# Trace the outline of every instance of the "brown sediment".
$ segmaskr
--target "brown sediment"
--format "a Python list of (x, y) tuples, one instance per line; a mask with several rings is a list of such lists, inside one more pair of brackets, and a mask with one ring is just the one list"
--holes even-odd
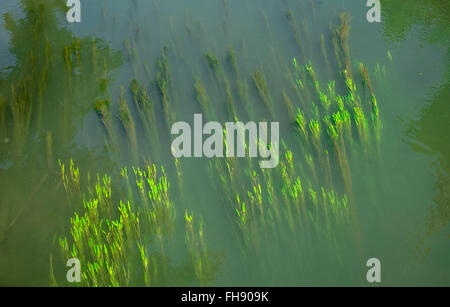
[(196, 99), (199, 104), (201, 108), (202, 112), (208, 120), (212, 120), (213, 119), (213, 115), (210, 104), (210, 100), (205, 88), (199, 80), (197, 80), (194, 84), (195, 93), (196, 95)]
[(174, 119), (174, 115), (172, 112), (169, 101), (169, 87), (171, 90), (171, 83), (170, 72), (168, 64), (168, 48), (164, 47), (160, 57), (158, 58), (157, 63), (159, 71), (157, 72), (156, 81), (156, 86), (158, 90), (161, 97), (165, 121), (168, 131), (170, 132), (172, 124)]
[(352, 79), (350, 56), (349, 46), (348, 43), (348, 39), (350, 28), (350, 17), (349, 13), (343, 13), (339, 15), (340, 22), (340, 26), (330, 26), (330, 30), (332, 34), (332, 40), (335, 52), (335, 55), (338, 65), (340, 71), (346, 70), (348, 73), (350, 78)]

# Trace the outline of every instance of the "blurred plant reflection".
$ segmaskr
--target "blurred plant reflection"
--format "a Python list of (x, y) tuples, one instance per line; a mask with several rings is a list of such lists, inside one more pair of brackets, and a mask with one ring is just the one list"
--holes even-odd
[[(25, 266), (29, 259), (23, 252), (24, 245), (31, 254), (45, 254), (51, 246), (51, 235), (62, 220), (67, 207), (55, 208), (45, 204), (54, 204), (61, 196), (56, 183), (59, 177), (56, 169), (56, 159), (73, 156), (76, 151), (80, 161), (89, 158), (91, 165), (101, 158), (85, 149), (80, 149), (75, 142), (75, 137), (84, 117), (93, 106), (93, 102), (97, 97), (107, 95), (104, 85), (110, 77), (108, 71), (118, 67), (121, 63), (120, 53), (109, 49), (101, 40), (90, 37), (77, 38), (61, 24), (65, 9), (65, 0), (22, 0), (20, 4), (23, 11), (20, 18), (16, 18), (11, 11), (3, 15), (4, 25), (10, 36), (9, 52), (16, 59), (12, 67), (1, 67), (0, 74), (0, 215), (2, 219), (0, 238), (1, 249), (9, 252), (0, 256), (1, 281), (10, 285), (20, 280), (33, 280), (37, 283), (44, 282), (35, 276), (48, 276), (48, 265), (33, 265), (31, 270), (17, 269)], [(47, 227), (42, 227), (42, 221), (51, 221)], [(24, 278), (21, 274), (33, 276), (33, 278)]]
[[(428, 215), (426, 219), (426, 230), (425, 237), (419, 240), (418, 252), (426, 256), (429, 250), (425, 246), (425, 240), (434, 233), (437, 233), (445, 228), (450, 220), (450, 174), (449, 170), (450, 160), (450, 137), (448, 133), (450, 126), (450, 114), (449, 110), (450, 92), (449, 84), (450, 74), (450, 54), (447, 48), (446, 61), (446, 71), (440, 85), (436, 86), (430, 96), (429, 103), (420, 111), (418, 120), (411, 120), (408, 125), (408, 143), (416, 150), (436, 157), (436, 161), (433, 166), (438, 194), (434, 198), (434, 204), (428, 208)], [(382, 5), (384, 18), (383, 23), (385, 35), (394, 42), (404, 40), (406, 36), (413, 32), (423, 41), (448, 47), (450, 43), (450, 6), (448, 1), (434, 0), (425, 1), (415, 0), (408, 1), (398, 0), (383, 0)]]

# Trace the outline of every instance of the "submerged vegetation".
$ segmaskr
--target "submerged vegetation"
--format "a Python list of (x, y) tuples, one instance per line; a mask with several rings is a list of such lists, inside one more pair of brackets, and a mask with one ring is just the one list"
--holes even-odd
[[(342, 13), (339, 25), (331, 26), (332, 46), (339, 80), (331, 80), (323, 87), (311, 61), (302, 65), (293, 57), (288, 75), (289, 91), (271, 87), (261, 69), (249, 75), (256, 91), (250, 92), (242, 72), (233, 48), (228, 48), (227, 59), (231, 74), (222, 66), (218, 57), (205, 52), (203, 64), (209, 72), (210, 80), (215, 86), (210, 92), (221, 92), (226, 98), (227, 117), (233, 120), (243, 117), (250, 118), (254, 116), (249, 97), (259, 98), (265, 108), (262, 113), (272, 119), (277, 117), (272, 91), (279, 93), (291, 121), (291, 128), (296, 133), (290, 149), (284, 141), (281, 149), (279, 167), (273, 170), (262, 170), (249, 158), (242, 160), (227, 158), (210, 160), (208, 174), (221, 203), (237, 236), (238, 245), (246, 260), (251, 262), (256, 253), (258, 260), (252, 265), (263, 266), (272, 261), (271, 242), (291, 240), (298, 257), (311, 260), (314, 255), (306, 251), (311, 247), (311, 236), (318, 239), (334, 257), (335, 264), (343, 264), (339, 255), (344, 243), (359, 239), (359, 228), (353, 188), (352, 161), (361, 152), (365, 159), (372, 159), (371, 153), (379, 149), (381, 122), (374, 90), (367, 69), (359, 62), (359, 74), (354, 77), (347, 38), (349, 33), (349, 16)], [(82, 195), (86, 216), (94, 215), (94, 220), (105, 218), (100, 224), (108, 228), (100, 232), (107, 236), (91, 244), (94, 252), (89, 252), (88, 271), (83, 278), (87, 284), (127, 285), (142, 281), (147, 285), (158, 285), (177, 278), (168, 276), (169, 272), (165, 235), (170, 234), (176, 222), (175, 212), (181, 213), (186, 202), (183, 184), (186, 178), (179, 160), (174, 160), (175, 175), (180, 193), (171, 201), (169, 180), (163, 169), (161, 179), (156, 179), (156, 167), (147, 166), (145, 171), (134, 169), (138, 189), (131, 187), (126, 168), (120, 172), (126, 179), (127, 201), (119, 200), (115, 220), (97, 197)], [(189, 209), (184, 212), (185, 232), (185, 244), (195, 277), (202, 286), (212, 282), (219, 263), (208, 250), (202, 220), (197, 220)], [(155, 89), (159, 94), (166, 125), (170, 126), (175, 112), (170, 100), (173, 95), (171, 73), (168, 64), (169, 50), (166, 46), (157, 61)], [(153, 104), (144, 87), (136, 80), (132, 80), (130, 87), (132, 98), (147, 136), (158, 137)], [(193, 87), (198, 107), (207, 118), (214, 119), (222, 113), (213, 102), (200, 78), (194, 77)], [(132, 153), (137, 154), (135, 124), (122, 91), (119, 106), (119, 117), (130, 141)], [(109, 255), (115, 252), (108, 249), (111, 245), (124, 252), (115, 263), (109, 263), (100, 250)], [(323, 34), (319, 40), (331, 76), (331, 64), (328, 60), (328, 52)], [(148, 156), (133, 159), (134, 163), (154, 161), (157, 151)], [(75, 246), (72, 256), (78, 253), (83, 243), (72, 234)], [(59, 242), (66, 256), (71, 249), (67, 246), (67, 238)], [(287, 12), (289, 26), (297, 27), (292, 14)], [(98, 230), (86, 228), (84, 241), (90, 242), (88, 233)], [(72, 221), (72, 229), (79, 227), (77, 214)], [(103, 190), (99, 181), (94, 190)], [(102, 282), (95, 280), (97, 271)], [(119, 233), (110, 224), (121, 229)], [(294, 37), (301, 35), (294, 30)], [(113, 279), (120, 273), (120, 280)], [(151, 249), (153, 243), (157, 252)]]
[[(271, 50), (267, 61), (247, 52), (244, 41), (222, 44), (219, 38), (206, 39), (204, 26), (186, 11), (182, 27), (186, 34), (186, 41), (176, 33), (172, 17), (166, 30), (158, 18), (158, 27), (147, 32), (131, 20), (129, 25), (131, 34), (123, 44), (125, 58), (131, 75), (116, 81), (113, 74), (121, 64), (120, 53), (109, 48), (98, 38), (76, 38), (69, 30), (56, 27), (57, 14), (43, 1), (23, 0), (26, 16), (18, 23), (7, 13), (5, 24), (11, 35), (11, 50), (18, 58), (13, 70), (0, 73), (0, 141), (11, 140), (13, 150), (0, 145), (0, 151), (8, 160), (21, 161), (27, 151), (43, 147), (44, 156), (31, 163), (44, 165), (32, 174), (51, 174), (54, 194), (60, 193), (68, 213), (60, 218), (54, 249), (50, 251), (50, 280), (57, 285), (67, 285), (64, 276), (65, 260), (77, 257), (82, 264), (82, 286), (131, 286), (212, 285), (224, 269), (223, 249), (232, 250), (227, 256), (238, 258), (239, 268), (231, 268), (249, 276), (245, 282), (284, 282), (285, 278), (296, 281), (307, 269), (291, 262), (313, 263), (318, 251), (327, 255), (327, 263), (343, 273), (347, 268), (342, 255), (344, 250), (350, 248), (357, 254), (363, 254), (357, 245), (361, 236), (358, 197), (377, 175), (370, 172), (366, 183), (357, 181), (369, 165), (377, 169), (382, 162), (383, 99), (377, 100), (378, 89), (390, 86), (386, 80), (386, 67), (378, 64), (374, 69), (352, 59), (349, 43), (351, 18), (347, 12), (335, 17), (327, 32), (315, 37), (305, 16), (305, 9), (314, 16), (314, 1), (300, 1), (302, 20), (285, 2), (279, 13), (293, 50), (287, 55), (276, 48), (276, 35), (265, 13), (261, 12)], [(251, 121), (279, 121), (283, 132), (280, 142), (278, 168), (261, 170), (256, 160), (249, 158), (215, 158), (194, 162), (170, 157), (170, 135), (173, 122), (191, 117), (200, 111), (208, 120)], [(170, 32), (166, 41), (144, 58), (139, 57), (147, 47), (143, 35), (165, 38), (164, 30)], [(227, 1), (223, 1), (222, 28), (224, 36), (230, 35), (231, 19)], [(221, 222), (210, 218), (212, 205)], [(80, 154), (81, 148), (96, 148), (92, 152)], [(266, 147), (276, 146), (264, 140), (258, 140)], [(196, 43), (183, 51), (186, 42)], [(76, 140), (86, 135), (86, 143)]]

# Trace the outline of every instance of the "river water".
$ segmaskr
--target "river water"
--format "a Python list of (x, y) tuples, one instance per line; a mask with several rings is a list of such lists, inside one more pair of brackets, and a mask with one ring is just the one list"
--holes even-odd
[[(381, 23), (369, 23), (366, 18), (368, 8), (363, 0), (260, 0), (190, 0), (81, 1), (81, 23), (66, 23), (64, 0), (2, 0), (0, 29), (0, 285), (50, 285), (52, 269), (59, 285), (65, 284), (65, 260), (57, 239), (70, 235), (70, 218), (80, 210), (83, 196), (74, 201), (65, 191), (58, 160), (68, 166), (71, 158), (82, 174), (82, 185), (88, 186), (86, 174), (107, 174), (112, 177), (115, 204), (126, 194), (120, 180), (121, 167), (143, 167), (149, 163), (165, 167), (170, 185), (169, 189), (175, 212), (173, 233), (164, 239), (164, 250), (154, 249), (155, 240), (148, 238), (147, 253), (157, 250), (174, 273), (167, 273), (157, 285), (267, 286), (334, 285), (372, 285), (366, 280), (367, 259), (378, 258), (381, 264), (381, 285), (450, 285), (449, 179), (450, 139), (449, 73), (450, 5), (445, 1), (381, 0)], [(379, 110), (379, 142), (374, 131), (366, 144), (357, 137), (347, 145), (348, 180), (338, 174), (345, 164), (334, 155), (333, 146), (323, 129), (321, 145), (326, 150), (306, 149), (283, 93), (290, 97), (295, 113), (299, 107), (309, 119), (315, 117), (322, 126), (322, 109), (311, 85), (311, 98), (298, 99), (289, 74), (295, 74), (293, 58), (301, 65), (311, 63), (323, 92), (331, 80), (336, 80), (336, 92), (346, 93), (341, 70), (335, 56), (330, 27), (340, 25), (339, 15), (345, 11), (351, 16), (348, 41), (350, 64), (359, 95), (365, 100), (358, 64), (363, 62), (371, 79)], [(276, 121), (280, 123), (280, 161), (284, 161), (286, 149), (292, 152), (293, 169), (289, 176), (302, 179), (306, 210), (300, 219), (290, 219), (295, 214), (285, 209), (294, 201), (288, 199), (281, 174), (282, 163), (275, 169), (265, 172), (249, 159), (237, 159), (229, 183), (224, 159), (180, 158), (183, 175), (178, 175), (171, 152), (170, 125), (177, 121), (193, 122), (194, 113), (207, 113), (209, 118), (223, 124), (235, 115), (241, 121)], [(211, 262), (209, 278), (202, 280), (191, 267), (192, 253), (187, 242), (184, 217), (186, 209), (202, 222), (205, 245)], [(321, 187), (348, 199), (348, 215), (344, 222), (333, 217), (320, 222)], [(146, 89), (154, 107), (154, 120), (150, 120), (154, 135), (148, 132), (133, 101), (130, 83), (134, 78)], [(254, 180), (261, 183), (263, 211), (251, 206), (247, 190), (252, 191)], [(123, 122), (120, 96), (129, 103), (129, 114), (135, 123), (129, 130)], [(255, 72), (262, 72), (270, 95), (266, 102), (258, 90)], [(242, 207), (236, 205), (236, 191), (252, 213), (243, 228), (241, 223)], [(171, 71), (165, 98), (157, 79), (164, 76), (165, 62)], [(205, 109), (199, 101), (194, 84), (201, 84), (207, 94), (209, 106)], [(105, 97), (110, 101), (109, 119), (93, 107)], [(285, 218), (270, 220), (276, 213), (275, 204)], [(237, 60), (236, 72), (230, 57), (230, 47)], [(307, 155), (317, 164), (309, 170)], [(230, 96), (235, 105), (234, 114), (230, 109)], [(368, 126), (372, 124), (371, 114), (366, 114)], [(144, 206), (136, 201), (136, 209)]]

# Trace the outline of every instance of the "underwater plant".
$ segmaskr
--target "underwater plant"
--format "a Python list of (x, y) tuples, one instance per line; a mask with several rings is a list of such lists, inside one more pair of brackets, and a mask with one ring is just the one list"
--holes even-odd
[(159, 70), (156, 76), (156, 86), (160, 94), (162, 101), (162, 105), (164, 112), (164, 116), (166, 125), (169, 132), (173, 121), (173, 115), (170, 103), (169, 102), (170, 98), (171, 82), (170, 72), (168, 62), (168, 46), (164, 47), (160, 57), (159, 57), (157, 61), (157, 65)]
[[(158, 135), (156, 117), (154, 108), (154, 104), (147, 92), (147, 90), (134, 78), (130, 83), (130, 88), (136, 108), (139, 114), (140, 119), (144, 126), (148, 139), (154, 139), (156, 144), (158, 139)], [(155, 151), (151, 152), (156, 155)]]
[[(80, 286), (121, 286), (144, 285), (151, 286), (164, 285), (176, 279), (180, 284), (197, 279), (201, 285), (206, 285), (213, 280), (220, 262), (218, 256), (207, 249), (203, 231), (202, 223), (194, 225), (192, 215), (186, 212), (185, 219), (186, 224), (185, 245), (186, 251), (191, 259), (177, 269), (172, 267), (165, 253), (168, 247), (166, 237), (172, 235), (175, 222), (175, 208), (170, 196), (170, 185), (163, 167), (159, 172), (154, 164), (143, 169), (133, 168), (136, 186), (132, 187), (126, 166), (122, 169), (121, 174), (126, 184), (128, 201), (117, 200), (111, 177), (97, 175), (97, 180), (91, 184), (88, 174), (88, 186), (77, 192), (81, 197), (75, 201), (82, 200), (82, 206), (78, 206), (71, 220), (70, 235), (59, 238), (59, 244), (63, 259), (78, 258), (83, 265)], [(79, 170), (75, 169), (71, 160), (69, 178), (63, 175), (63, 181), (77, 183), (79, 179)], [(183, 270), (192, 271), (196, 274), (186, 280), (180, 279), (177, 273)], [(51, 277), (55, 284), (59, 282), (52, 268)], [(63, 162), (60, 171), (65, 175)], [(72, 193), (72, 189), (68, 186), (67, 191)], [(74, 175), (71, 170), (76, 170)]]

